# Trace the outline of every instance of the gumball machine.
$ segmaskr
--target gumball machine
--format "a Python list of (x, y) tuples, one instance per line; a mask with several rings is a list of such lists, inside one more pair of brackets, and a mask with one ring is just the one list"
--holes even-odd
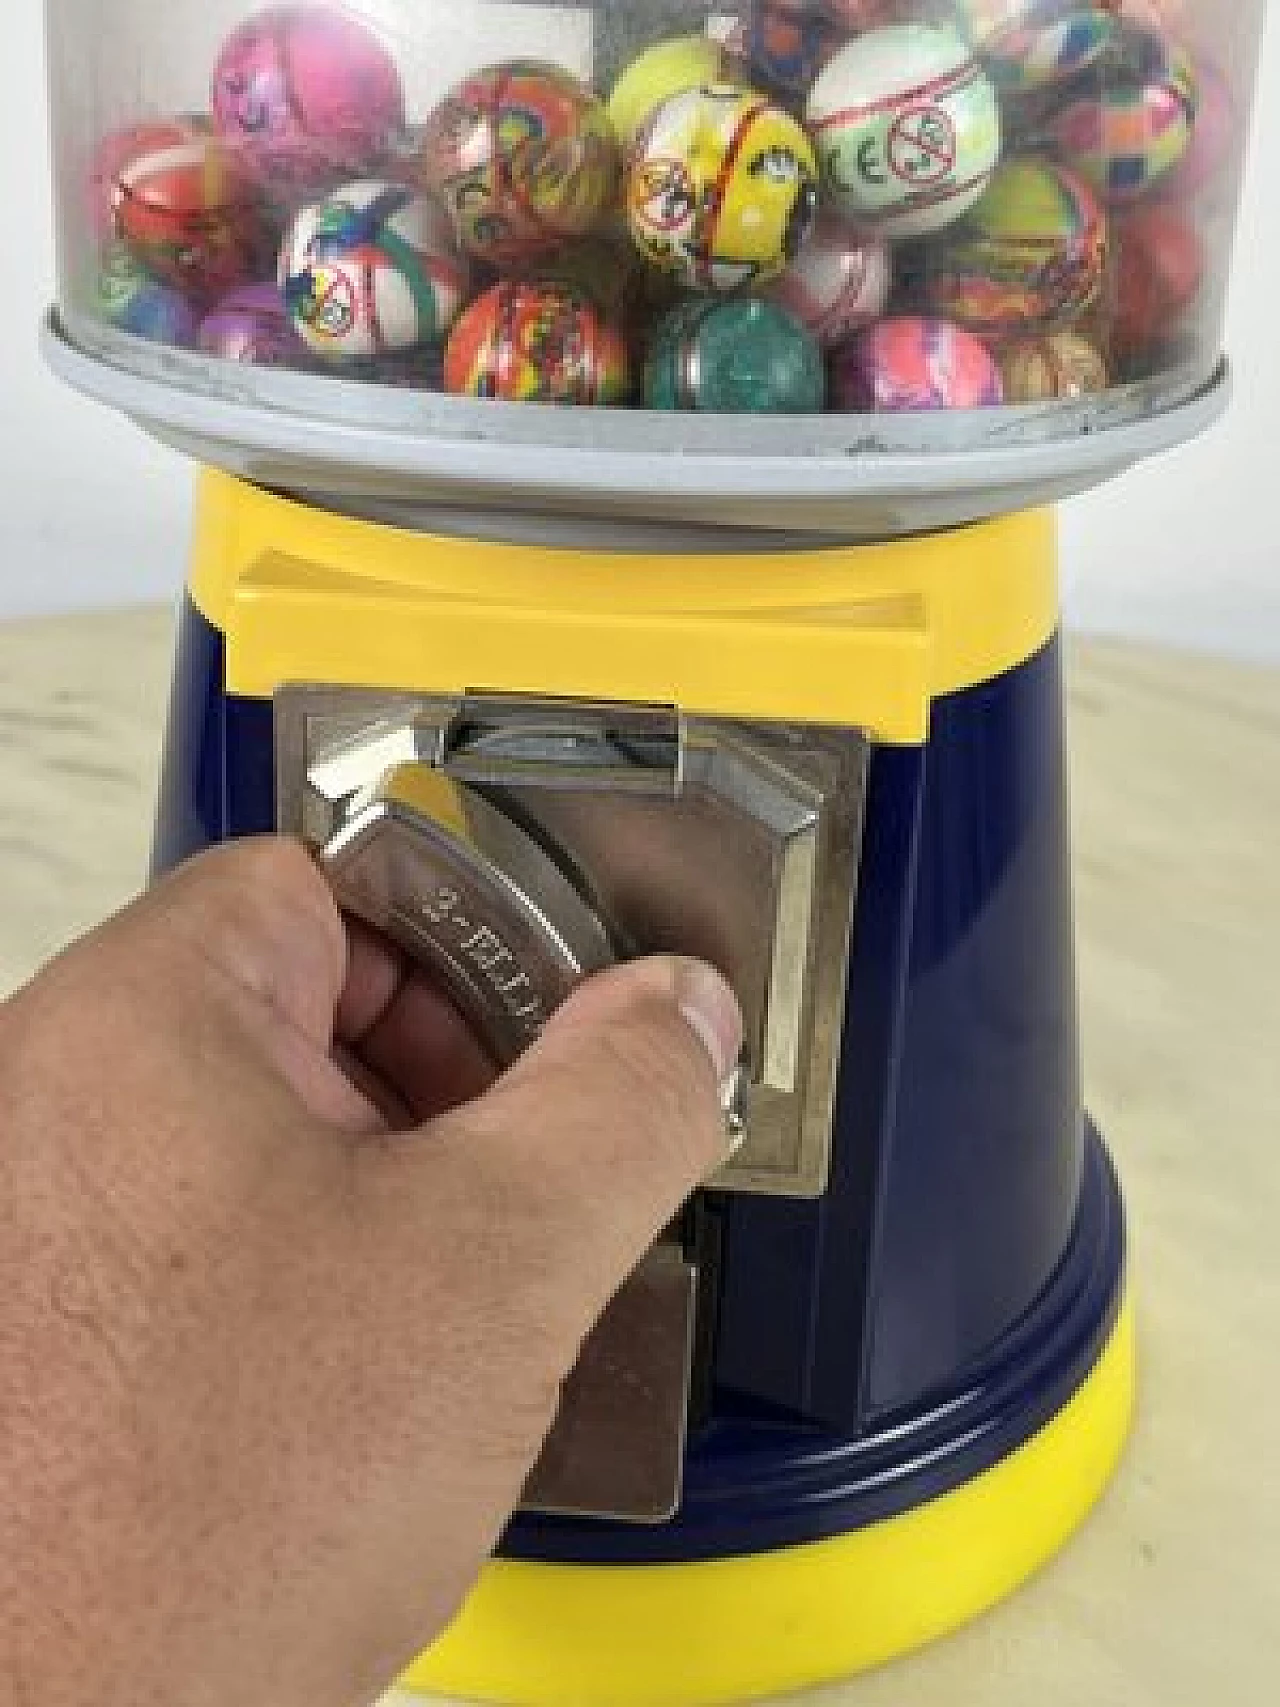
[(442, 9), (396, 0), (257, 0), (48, 1), (61, 286), (44, 335), (54, 369), (202, 466), (156, 838), (157, 870), (221, 839), (278, 830), (303, 839), (342, 903), (429, 966), (502, 1069), (579, 981), (623, 957), (673, 950), (714, 960), (740, 994), (748, 1044), (725, 1109), (742, 1142), (625, 1284), (587, 1345), (521, 1509), (462, 1617), (413, 1669), (405, 1686), (507, 1703), (702, 1704), (751, 1699), (854, 1673), (944, 1634), (1000, 1599), (1055, 1552), (1100, 1496), (1123, 1445), (1134, 1395), (1134, 1342), (1121, 1193), (1085, 1108), (1078, 1070), (1053, 505), (1208, 427), (1228, 397), (1220, 335), (1264, 0), (458, 0)]

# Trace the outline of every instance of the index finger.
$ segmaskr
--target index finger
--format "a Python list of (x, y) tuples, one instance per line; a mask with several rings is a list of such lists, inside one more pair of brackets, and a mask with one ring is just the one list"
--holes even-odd
[(496, 1078), (496, 1067), (461, 1014), (427, 971), (387, 939), (358, 920), (347, 919), (348, 953), (347, 976), (335, 1019), (335, 1040), (355, 1055), (363, 1067), (422, 1123), (481, 1094)]

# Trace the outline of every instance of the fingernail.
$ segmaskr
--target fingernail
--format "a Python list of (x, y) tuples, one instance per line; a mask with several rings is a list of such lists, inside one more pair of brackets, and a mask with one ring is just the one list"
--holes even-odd
[(713, 1064), (718, 1085), (725, 1086), (732, 1082), (737, 1073), (743, 1045), (744, 1029), (742, 1014), (734, 991), (716, 970), (701, 962), (683, 961), (677, 971), (677, 998), (681, 1014), (704, 1046)]

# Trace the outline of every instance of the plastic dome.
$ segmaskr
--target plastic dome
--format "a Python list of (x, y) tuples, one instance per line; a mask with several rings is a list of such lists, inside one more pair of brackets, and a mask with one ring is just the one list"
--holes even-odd
[(748, 0), (724, 10), (681, 0), (606, 0), (595, 6), (478, 0), (255, 4), (248, 0), (48, 0), (61, 284), (47, 345), (67, 377), (203, 457), (295, 489), (597, 508), (813, 529), (883, 531), (950, 520), (1077, 488), (1193, 431), (1220, 406), (1223, 319), (1263, 8), (1252, 0)]

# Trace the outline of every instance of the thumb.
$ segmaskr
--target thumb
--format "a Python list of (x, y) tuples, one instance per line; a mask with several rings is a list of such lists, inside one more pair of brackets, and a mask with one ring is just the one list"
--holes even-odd
[(669, 958), (635, 962), (590, 980), (557, 1012), (540, 1039), (486, 1095), (444, 1119), (451, 1137), (490, 1181), (500, 1175), (508, 1258), (524, 1266), (531, 1288), (545, 1296), (549, 1287), (585, 1332), (686, 1199), (731, 1153), (720, 1089), (736, 1067), (742, 1044), (742, 1021), (735, 995), (719, 974), (698, 962)]

